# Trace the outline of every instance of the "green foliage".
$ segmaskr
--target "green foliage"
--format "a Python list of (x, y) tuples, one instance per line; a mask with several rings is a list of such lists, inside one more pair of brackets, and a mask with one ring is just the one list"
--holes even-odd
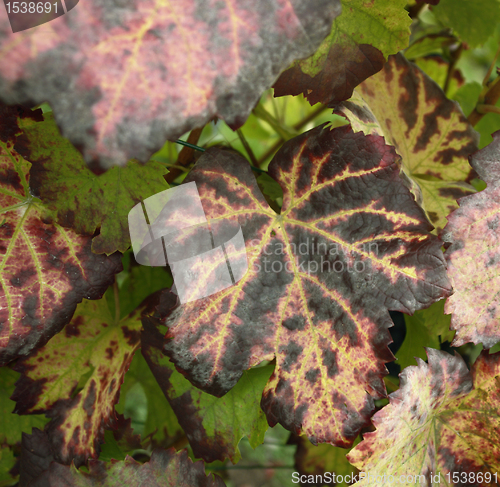
[[(500, 71), (500, 1), (316, 0), (297, 2), (233, 0), (186, 2), (104, 2), (89, 0), (45, 25), (13, 34), (3, 8), (0, 19), (0, 486), (86, 486), (293, 487), (302, 474), (302, 485), (327, 485), (321, 474), (423, 475), (428, 484), (462, 485), (465, 470), (482, 487), (499, 470), (500, 334), (500, 189)], [(138, 265), (131, 247), (127, 214), (149, 197), (186, 182), (195, 182), (209, 225), (220, 219), (242, 229), (249, 271), (217, 293), (183, 304), (174, 291), (174, 268)], [(395, 358), (389, 350), (391, 323), (388, 311), (405, 313), (403, 325), (393, 328)], [(243, 256), (225, 246), (224, 258), (207, 260), (205, 271)], [(191, 246), (193, 235), (170, 236), (164, 244)], [(201, 150), (185, 149), (174, 142), (178, 136)], [(402, 374), (388, 373), (384, 365), (393, 360)], [(181, 222), (189, 225), (190, 208), (182, 208)]]

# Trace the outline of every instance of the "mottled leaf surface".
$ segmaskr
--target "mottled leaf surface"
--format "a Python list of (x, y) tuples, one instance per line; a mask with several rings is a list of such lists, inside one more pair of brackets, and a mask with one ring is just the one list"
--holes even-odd
[(80, 236), (75, 233), (49, 221), (50, 215), (37, 198), (29, 193), (29, 176), (30, 164), (21, 156), (26, 153), (26, 138), (19, 127), (18, 120), (26, 127), (34, 120), (40, 120), (41, 111), (34, 112), (20, 107), (0, 106), (0, 366), (18, 357), (27, 355), (34, 347), (42, 345), (68, 323), (82, 298), (93, 299), (100, 298), (113, 279), (114, 275), (122, 269), (121, 259), (118, 253), (108, 257), (91, 253), (91, 237)]
[(124, 461), (107, 463), (99, 461), (91, 461), (89, 465), (89, 473), (80, 472), (73, 466), (66, 466), (53, 463), (50, 468), (49, 487), (121, 487), (125, 486), (131, 487), (224, 487), (224, 482), (220, 477), (214, 474), (206, 475), (203, 463), (198, 461), (193, 463), (187, 454), (187, 449), (176, 453), (174, 449), (164, 450), (157, 449), (153, 452), (149, 461), (142, 464), (127, 456)]
[(297, 61), (286, 71), (282, 74), (274, 86), (276, 96), (304, 94), (312, 105), (320, 102), (325, 104), (336, 103), (351, 97), (354, 88), (364, 80), (381, 70), (388, 55), (407, 47), (409, 38), (411, 21), (405, 8), (406, 0), (384, 0), (368, 2), (361, 0), (342, 0), (342, 13), (334, 22), (331, 32), (314, 55), (304, 60)]
[(61, 226), (73, 228), (79, 234), (93, 235), (98, 227), (100, 234), (92, 239), (92, 252), (111, 254), (116, 251), (125, 252), (130, 245), (130, 237), (128, 225), (128, 213), (139, 202), (169, 187), (163, 176), (168, 172), (162, 163), (151, 161), (144, 165), (134, 161), (129, 161), (126, 167), (114, 167), (98, 176), (89, 170), (80, 152), (66, 139), (61, 136), (51, 112), (43, 114), (45, 121), (30, 125), (24, 131), (28, 140), (27, 147), (29, 152), (26, 157), (32, 164), (30, 172), (30, 189), (33, 195), (41, 198), (45, 206), (53, 210), (57, 221)]
[(48, 485), (49, 467), (54, 458), (51, 445), (47, 433), (36, 428), (34, 428), (31, 434), (22, 433), (20, 463), (19, 467), (20, 473), (19, 486), (25, 486), (44, 487)]
[(52, 106), (62, 133), (83, 150), (86, 161), (99, 160), (103, 166), (122, 165), (132, 157), (144, 162), (169, 139), (174, 139), (193, 128), (202, 126), (216, 115), (232, 126), (241, 126), (263, 93), (293, 61), (312, 55), (330, 31), (333, 20), (341, 11), (339, 0), (303, 0), (254, 2), (245, 0), (162, 2), (158, 0), (110, 2), (86, 0), (66, 14), (40, 27), (13, 34), (4, 9), (0, 10), (0, 97), (8, 103), (29, 101), (35, 103), (47, 102)]
[(261, 404), (271, 426), (279, 423), (297, 434), (302, 430), (313, 442), (332, 442), (339, 446), (350, 445), (373, 411), (373, 399), (386, 395), (382, 377), (386, 373), (384, 362), (394, 359), (387, 347), (390, 337), (387, 328), (392, 325), (387, 309), (409, 312), (423, 308), (450, 292), (439, 241), (429, 233), (430, 224), (399, 177), (398, 159), (393, 148), (385, 145), (382, 137), (356, 134), (347, 126), (331, 129), (323, 125), (290, 140), (280, 149), (269, 166), (269, 174), (281, 185), (284, 194), (281, 215), (272, 211), (261, 194), (247, 161), (232, 153), (215, 149), (206, 151), (185, 181), (196, 181), (206, 216), (210, 220), (220, 218), (241, 226), (246, 245), (249, 271), (235, 285), (209, 297), (179, 306), (164, 320), (169, 329), (164, 350), (195, 386), (220, 397), (234, 387), (244, 370), (276, 357), (276, 368), (264, 391)]
[[(391, 402), (371, 418), (377, 431), (364, 434), (364, 440), (348, 454), (349, 461), (360, 470), (375, 475), (391, 474), (399, 480), (400, 475), (425, 475), (425, 483), (422, 478), (419, 483), (430, 485), (430, 475), (440, 474), (440, 481), (436, 480), (436, 485), (488, 485), (496, 482), (492, 474), (500, 469), (500, 451), (498, 440), (500, 429), (500, 420), (498, 416), (498, 406), (500, 399), (498, 385), (500, 370), (500, 354), (489, 355), (483, 351), (469, 372), (462, 358), (457, 354), (453, 356), (441, 351), (427, 349), (428, 365), (418, 358), (418, 366), (408, 366), (400, 375), (401, 381), (399, 390), (389, 396)], [(490, 482), (477, 481), (476, 475), (471, 481), (467, 475), (490, 472)], [(450, 482), (447, 473), (459, 473), (460, 482)], [(355, 485), (373, 485), (366, 479)]]
[(451, 345), (458, 346), (468, 342), (481, 343), (488, 349), (500, 340), (500, 330), (498, 324), (500, 313), (498, 290), (500, 285), (500, 250), (499, 246), (500, 230), (500, 188), (499, 184), (500, 166), (500, 132), (496, 132), (492, 142), (471, 157), (471, 164), (481, 179), (486, 182), (488, 188), (476, 194), (461, 199), (459, 208), (448, 217), (448, 223), (443, 233), (443, 239), (451, 244), (446, 252), (449, 276), (455, 291), (453, 296), (446, 301), (445, 313), (451, 313), (451, 328), (458, 331)]
[(387, 143), (393, 145), (402, 158), (403, 171), (419, 186), (423, 200), (423, 206), (430, 220), (439, 232), (446, 224), (446, 216), (457, 207), (456, 199), (474, 192), (474, 188), (469, 183), (474, 176), (467, 157), (477, 149), (478, 137), (456, 103), (446, 98), (440, 87), (417, 67), (399, 54), (391, 56), (381, 72), (363, 82), (358, 89), (358, 96), (340, 106), (339, 110), (346, 115), (355, 130), (383, 135)]
[(271, 374), (274, 367), (270, 365), (246, 371), (233, 389), (222, 398), (215, 397), (196, 388), (176, 370), (174, 365), (162, 354), (163, 336), (157, 326), (158, 321), (148, 317), (143, 317), (143, 326), (141, 351), (172, 408), (191, 445), (195, 457), (202, 458), (208, 463), (218, 460), (222, 461), (228, 458), (235, 464), (242, 458), (237, 445), (243, 436), (248, 436), (250, 445), (254, 448), (263, 442), (268, 425), (265, 416), (260, 407), (262, 392)]
[(47, 429), (56, 460), (68, 464), (73, 460), (78, 466), (90, 458), (97, 458), (105, 429), (114, 426), (115, 418), (114, 405), (118, 401), (120, 388), (135, 351), (139, 346), (141, 321), (139, 310), (117, 323), (109, 313), (105, 299), (95, 301), (84, 301), (77, 309), (73, 318), (62, 333), (58, 334), (46, 345), (15, 365), (15, 369), (23, 373), (12, 397), (17, 403), (16, 412), (20, 414), (44, 413), (52, 419)]

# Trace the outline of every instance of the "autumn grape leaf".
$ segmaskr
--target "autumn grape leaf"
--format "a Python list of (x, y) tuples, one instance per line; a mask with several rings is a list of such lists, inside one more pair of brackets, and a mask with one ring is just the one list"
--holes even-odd
[(118, 322), (111, 316), (105, 298), (97, 301), (84, 301), (78, 306), (74, 316), (63, 332), (55, 336), (48, 344), (32, 353), (29, 357), (15, 364), (15, 369), (23, 374), (17, 384), (12, 398), (17, 404), (15, 412), (19, 414), (45, 413), (52, 420), (46, 428), (57, 461), (70, 464), (72, 460), (78, 466), (90, 458), (97, 458), (105, 428), (113, 428), (115, 421), (114, 405), (118, 401), (120, 388), (135, 351), (139, 347), (141, 322), (139, 309)]
[(79, 236), (73, 231), (49, 222), (50, 214), (37, 198), (29, 193), (29, 176), (30, 164), (21, 156), (26, 154), (26, 138), (19, 127), (18, 118), (26, 127), (30, 121), (40, 120), (41, 111), (33, 111), (19, 107), (7, 107), (0, 104), (0, 355), (0, 366), (20, 356), (26, 356), (33, 348), (44, 345), (54, 334), (58, 333), (71, 318), (77, 305), (83, 298), (92, 299), (100, 298), (113, 279), (115, 274), (122, 269), (121, 256), (117, 253), (108, 257), (91, 253), (91, 237)]
[(34, 427), (31, 434), (22, 433), (20, 463), (19, 467), (20, 473), (19, 485), (24, 486), (46, 486), (48, 481), (48, 470), (50, 465), (54, 458), (51, 445), (46, 432), (42, 431)]
[[(358, 472), (356, 468), (351, 465), (346, 458), (348, 450), (327, 444), (314, 445), (303, 436), (294, 438), (293, 443), (297, 443), (297, 449), (294, 457), (296, 470), (300, 476), (304, 476), (301, 481), (302, 485), (312, 485), (320, 487), (326, 485), (335, 484), (340, 487), (352, 484), (355, 477)], [(318, 482), (316, 475), (321, 475), (324, 482)]]
[(82, 156), (69, 141), (61, 136), (53, 118), (53, 113), (44, 113), (44, 121), (29, 126), (23, 131), (28, 139), (26, 159), (32, 163), (30, 174), (30, 189), (33, 195), (42, 199), (45, 206), (54, 211), (57, 223), (65, 227), (70, 227), (80, 234), (93, 235), (98, 227), (101, 232), (92, 240), (92, 252), (111, 254), (116, 251), (125, 252), (130, 245), (130, 237), (128, 225), (128, 213), (139, 202), (169, 187), (162, 175), (168, 172), (162, 163), (150, 161), (145, 166), (135, 161), (129, 161), (126, 167), (114, 167), (97, 177), (87, 166)]
[(406, 0), (385, 0), (374, 2), (367, 2), (363, 0), (342, 0), (342, 14), (335, 20), (331, 31), (314, 55), (304, 60), (295, 61), (292, 66), (282, 74), (274, 86), (275, 96), (296, 95), (303, 93), (312, 105), (320, 102), (326, 104), (337, 103), (351, 97), (354, 88), (364, 80), (382, 69), (387, 56), (407, 47), (409, 39), (411, 21), (405, 8)]
[(344, 113), (355, 130), (383, 135), (387, 143), (393, 145), (402, 158), (403, 171), (419, 186), (423, 199), (423, 206), (430, 220), (436, 228), (437, 232), (445, 226), (447, 215), (457, 207), (456, 199), (474, 192), (474, 188), (469, 183), (474, 176), (467, 159), (468, 155), (477, 150), (478, 136), (455, 102), (448, 99), (434, 81), (427, 76), (417, 67), (399, 55), (391, 56), (381, 72), (363, 82), (358, 89), (358, 96), (338, 107), (339, 112)]
[(403, 369), (409, 365), (415, 365), (414, 357), (426, 358), (424, 347), (427, 347), (439, 349), (442, 342), (453, 340), (454, 332), (449, 329), (450, 326), (451, 316), (444, 313), (445, 300), (442, 300), (435, 303), (428, 308), (423, 310), (417, 311), (411, 316), (405, 314), (406, 333), (404, 341), (396, 354), (397, 362)]
[(169, 139), (174, 139), (193, 128), (204, 125), (216, 115), (233, 127), (241, 126), (262, 94), (293, 61), (312, 55), (330, 31), (333, 19), (341, 12), (340, 0), (294, 0), (284, 3), (279, 0), (249, 3), (244, 0), (213, 2), (208, 0), (167, 3), (154, 0), (115, 3), (87, 0), (66, 14), (40, 27), (13, 34), (10, 28), (5, 9), (0, 10), (0, 96), (6, 103), (49, 102), (64, 136), (83, 151), (86, 161), (99, 160), (104, 168), (114, 164), (122, 165), (134, 157), (144, 162)]
[(481, 343), (488, 349), (500, 340), (500, 330), (498, 326), (500, 315), (498, 292), (500, 280), (499, 232), (500, 222), (500, 188), (499, 184), (500, 164), (500, 131), (493, 133), (493, 142), (470, 157), (471, 165), (482, 180), (486, 182), (488, 188), (476, 194), (461, 199), (459, 208), (448, 217), (448, 223), (443, 232), (443, 240), (451, 244), (445, 253), (448, 264), (448, 274), (455, 291), (454, 295), (446, 301), (445, 312), (451, 315), (451, 329), (458, 331), (451, 345), (456, 346), (469, 342), (476, 344)]
[(99, 486), (114, 487), (144, 487), (225, 487), (224, 482), (219, 476), (211, 473), (207, 476), (205, 472), (203, 462), (199, 461), (193, 463), (187, 454), (187, 449), (176, 453), (173, 448), (168, 450), (154, 450), (149, 461), (143, 464), (139, 463), (129, 456), (123, 461), (106, 463), (101, 461), (89, 461), (89, 473), (85, 473), (76, 469), (73, 465), (69, 466), (54, 463), (50, 466), (48, 487), (95, 487)]
[[(442, 351), (427, 349), (428, 365), (418, 358), (418, 366), (408, 366), (400, 375), (401, 381), (399, 390), (389, 396), (391, 402), (371, 418), (377, 431), (364, 434), (364, 440), (348, 454), (349, 461), (359, 469), (372, 475), (393, 475), (393, 480), (405, 475), (420, 476), (419, 484), (431, 485), (430, 473), (432, 472), (434, 485), (466, 484), (469, 475), (481, 473), (483, 480), (469, 482), (475, 485), (485, 485), (496, 482), (492, 474), (500, 469), (500, 451), (498, 440), (500, 421), (498, 414), (499, 393), (498, 386), (500, 371), (500, 354), (487, 355), (484, 351), (473, 365), (471, 373), (458, 353), (454, 357)], [(355, 485), (373, 485), (367, 477)], [(450, 478), (453, 473), (458, 473), (459, 482)], [(386, 484), (392, 484), (390, 478)]]
[[(172, 408), (191, 445), (195, 457), (202, 458), (208, 463), (218, 460), (222, 461), (228, 458), (235, 464), (242, 458), (237, 445), (243, 436), (248, 436), (250, 445), (254, 448), (263, 442), (268, 425), (260, 406), (262, 392), (273, 370), (273, 365), (261, 367), (244, 372), (237, 385), (222, 398), (217, 398), (196, 388), (176, 370), (174, 365), (162, 354), (163, 336), (154, 318), (144, 316), (143, 321), (143, 329), (141, 341), (141, 351)], [(178, 297), (174, 294), (168, 293), (172, 298), (172, 306)]]
[(247, 160), (228, 151), (209, 149), (200, 158), (185, 182), (196, 182), (207, 219), (220, 219), (241, 226), (247, 249), (248, 271), (237, 284), (209, 297), (179, 306), (163, 321), (169, 328), (164, 351), (193, 384), (205, 391), (220, 397), (232, 389), (245, 370), (276, 357), (276, 368), (264, 391), (261, 405), (272, 427), (277, 423), (296, 433), (302, 431), (314, 442), (331, 442), (339, 446), (348, 446), (367, 423), (374, 407), (373, 399), (386, 396), (382, 377), (387, 372), (383, 363), (394, 359), (388, 348), (390, 320), (388, 309), (412, 313), (450, 293), (439, 240), (429, 233), (430, 225), (399, 176), (398, 159), (393, 148), (385, 145), (382, 137), (354, 134), (349, 125), (332, 129), (323, 125), (286, 142), (271, 162), (268, 173), (281, 185), (284, 194), (281, 215), (271, 210), (260, 192)]

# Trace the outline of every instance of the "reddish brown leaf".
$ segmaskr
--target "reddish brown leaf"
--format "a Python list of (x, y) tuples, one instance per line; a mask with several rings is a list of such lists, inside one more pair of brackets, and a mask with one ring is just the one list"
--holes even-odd
[(173, 448), (168, 450), (162, 450), (158, 449), (153, 452), (149, 461), (143, 464), (138, 463), (132, 458), (127, 456), (124, 461), (107, 463), (92, 460), (89, 464), (89, 473), (84, 473), (76, 470), (73, 466), (69, 467), (54, 463), (50, 467), (49, 475), (50, 481), (48, 487), (184, 487), (224, 487), (224, 483), (219, 476), (213, 474), (205, 475), (203, 462), (198, 461), (193, 463), (187, 454), (187, 449), (176, 453)]
[(262, 405), (271, 426), (279, 423), (298, 434), (301, 430), (314, 442), (331, 442), (339, 446), (348, 446), (367, 422), (374, 408), (373, 399), (386, 395), (382, 377), (386, 372), (384, 362), (394, 359), (387, 348), (390, 338), (387, 328), (391, 325), (388, 309), (412, 313), (450, 293), (439, 239), (429, 234), (430, 224), (399, 177), (398, 159), (393, 148), (385, 145), (382, 137), (354, 134), (349, 126), (332, 129), (320, 126), (287, 142), (271, 162), (268, 173), (279, 182), (284, 194), (281, 214), (277, 215), (267, 204), (246, 161), (232, 153), (212, 148), (203, 154), (185, 182), (195, 181), (208, 219), (221, 219), (241, 226), (248, 255), (248, 272), (235, 285), (209, 297), (178, 306), (165, 321), (169, 329), (165, 351), (195, 386), (220, 397), (233, 387), (246, 369), (276, 357), (276, 368), (264, 391)]
[(53, 420), (45, 427), (55, 458), (58, 462), (69, 464), (73, 461), (78, 467), (89, 458), (97, 458), (104, 435), (104, 429), (115, 427), (116, 417), (114, 407), (119, 397), (121, 384), (140, 341), (140, 308), (118, 322), (111, 317), (105, 298), (97, 301), (85, 301), (79, 305), (73, 318), (63, 332), (52, 338), (48, 344), (32, 353), (28, 358), (17, 362), (14, 369), (23, 373), (11, 398), (17, 402), (15, 412), (19, 414), (44, 413)]
[(447, 301), (444, 312), (452, 314), (451, 329), (458, 331), (451, 345), (458, 346), (468, 342), (481, 343), (488, 349), (500, 340), (500, 329), (498, 325), (500, 317), (498, 290), (500, 285), (500, 250), (498, 244), (500, 237), (500, 131), (493, 134), (493, 142), (470, 157), (470, 162), (480, 178), (487, 183), (487, 188), (479, 193), (459, 199), (460, 207), (448, 217), (448, 223), (443, 231), (443, 240), (451, 244), (447, 250), (448, 273), (455, 292)]
[(121, 255), (117, 253), (108, 257), (91, 253), (91, 237), (79, 236), (74, 232), (53, 224), (47, 219), (50, 215), (38, 199), (30, 195), (28, 183), (30, 165), (23, 157), (26, 140), (18, 124), (18, 114), (20, 123), (27, 125), (34, 118), (40, 121), (40, 113), (17, 107), (0, 107), (0, 290), (0, 366), (18, 357), (27, 355), (33, 348), (43, 345), (71, 319), (77, 305), (83, 298), (92, 299), (100, 298), (113, 279), (115, 274), (122, 270)]
[(49, 101), (64, 135), (83, 151), (87, 161), (98, 159), (105, 165), (122, 164), (134, 157), (144, 162), (169, 139), (174, 139), (192, 128), (203, 125), (216, 115), (235, 128), (243, 123), (263, 92), (292, 61), (311, 55), (330, 31), (332, 21), (340, 12), (340, 0), (302, 0), (256, 2), (245, 0), (162, 2), (154, 0), (128, 0), (119, 3), (86, 0), (66, 14), (42, 26), (13, 35), (4, 9), (0, 9), (0, 97), (9, 103), (29, 100), (35, 103)]

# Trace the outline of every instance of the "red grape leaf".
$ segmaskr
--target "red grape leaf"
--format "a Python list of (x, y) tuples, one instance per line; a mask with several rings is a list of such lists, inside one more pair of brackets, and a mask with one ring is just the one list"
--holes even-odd
[(114, 167), (99, 176), (95, 175), (87, 166), (81, 155), (69, 141), (61, 136), (51, 113), (45, 113), (43, 122), (34, 124), (24, 130), (28, 143), (29, 153), (24, 157), (32, 163), (30, 174), (30, 189), (33, 195), (41, 198), (45, 206), (54, 211), (58, 223), (65, 227), (73, 228), (79, 234), (93, 235), (98, 227), (100, 234), (92, 239), (92, 252), (111, 254), (116, 251), (125, 252), (130, 246), (130, 236), (128, 224), (128, 213), (139, 202), (169, 187), (163, 176), (167, 171), (163, 164), (150, 160), (145, 166), (135, 161), (129, 161), (126, 167)]
[(29, 170), (31, 165), (20, 155), (26, 153), (26, 139), (17, 122), (27, 125), (34, 118), (39, 121), (41, 112), (32, 112), (21, 107), (7, 107), (0, 105), (0, 290), (0, 365), (27, 354), (34, 348), (44, 344), (70, 321), (77, 304), (84, 298), (99, 299), (113, 280), (115, 274), (122, 270), (121, 255), (117, 253), (108, 257), (91, 253), (91, 237), (81, 236), (48, 221), (50, 214), (38, 199), (34, 198), (29, 191)]
[[(500, 469), (500, 450), (498, 439), (500, 428), (500, 419), (498, 415), (500, 368), (500, 353), (489, 355), (483, 352), (474, 364), (470, 374), (461, 356), (427, 348), (428, 364), (417, 358), (418, 366), (408, 366), (400, 375), (400, 389), (389, 396), (391, 402), (371, 418), (377, 431), (364, 434), (364, 440), (348, 454), (349, 461), (359, 469), (372, 475), (393, 475), (393, 479), (399, 480), (401, 475), (420, 475), (419, 485), (431, 485), (431, 472), (433, 477), (432, 485), (488, 485), (497, 481), (492, 474)], [(360, 486), (374, 484), (368, 477), (356, 484)], [(450, 476), (458, 474), (458, 481)], [(483, 480), (477, 476), (481, 472)]]
[(78, 306), (74, 316), (63, 332), (55, 336), (43, 347), (35, 351), (27, 358), (16, 363), (14, 368), (23, 374), (17, 383), (12, 399), (17, 402), (15, 412), (19, 414), (45, 413), (52, 420), (46, 428), (55, 458), (58, 462), (82, 464), (89, 458), (97, 458), (104, 435), (104, 429), (114, 427), (116, 418), (114, 406), (118, 400), (120, 388), (135, 351), (139, 347), (141, 322), (139, 309), (117, 323), (110, 314), (106, 299), (95, 301), (84, 301)]
[[(141, 342), (141, 351), (186, 434), (195, 456), (209, 463), (218, 460), (222, 461), (228, 458), (235, 464), (242, 458), (238, 446), (242, 437), (247, 436), (251, 446), (255, 448), (264, 441), (264, 435), (267, 429), (267, 423), (260, 407), (262, 391), (273, 369), (272, 365), (261, 367), (244, 372), (243, 376), (235, 387), (222, 398), (217, 398), (196, 388), (177, 371), (172, 363), (161, 352), (163, 337), (158, 327), (158, 321), (146, 316), (142, 318), (143, 328)], [(169, 301), (171, 306), (175, 305), (177, 297), (167, 290), (162, 299)]]
[(0, 10), (0, 97), (7, 102), (49, 102), (64, 135), (83, 151), (86, 161), (100, 160), (102, 165), (123, 164), (132, 157), (144, 162), (169, 139), (174, 139), (194, 127), (202, 126), (216, 115), (233, 127), (241, 126), (263, 93), (292, 61), (311, 55), (329, 33), (333, 19), (341, 12), (340, 0), (330, 0), (249, 2), (245, 0), (162, 2), (155, 0), (109, 2), (86, 0), (66, 14), (40, 27), (12, 34), (4, 8)]
[(73, 465), (69, 466), (54, 463), (50, 466), (48, 487), (145, 487), (225, 487), (224, 481), (217, 475), (213, 474), (206, 475), (203, 462), (199, 461), (193, 463), (187, 454), (187, 449), (177, 452), (172, 448), (168, 450), (154, 449), (149, 461), (143, 464), (136, 461), (128, 455), (124, 461), (112, 461), (108, 463), (100, 461), (89, 461), (89, 473), (80, 472)]
[(456, 103), (448, 99), (437, 84), (415, 65), (406, 60), (403, 55), (398, 54), (389, 58), (382, 71), (363, 82), (356, 91), (356, 96), (338, 106), (337, 110), (346, 116), (355, 130), (383, 135), (387, 143), (393, 145), (402, 158), (402, 169), (418, 188), (422, 198), (422, 205), (438, 233), (446, 225), (446, 216), (457, 207), (456, 199), (476, 191), (469, 183), (475, 175), (468, 162), (468, 155), (477, 150), (478, 136)]
[(500, 314), (498, 291), (500, 284), (500, 251), (498, 242), (500, 238), (500, 131), (493, 133), (493, 142), (470, 157), (470, 161), (472, 166), (482, 180), (487, 183), (487, 188), (479, 193), (459, 199), (460, 207), (448, 217), (448, 223), (443, 232), (443, 240), (451, 244), (445, 254), (448, 264), (448, 273), (455, 292), (447, 301), (444, 312), (452, 315), (450, 328), (457, 331), (452, 346), (459, 346), (468, 342), (481, 343), (488, 349), (500, 340), (500, 329), (498, 325)]
[(337, 103), (351, 97), (354, 88), (360, 83), (382, 69), (387, 55), (395, 53), (408, 46), (411, 20), (405, 8), (406, 0), (379, 0), (375, 2), (367, 2), (363, 0), (342, 0), (342, 14), (334, 20), (331, 32), (318, 49), (311, 57), (297, 61), (279, 77), (274, 86), (275, 96), (304, 94), (312, 106), (319, 102), (326, 104)]
[(331, 129), (323, 125), (286, 142), (269, 165), (269, 174), (280, 183), (284, 194), (281, 214), (277, 214), (269, 207), (260, 191), (247, 161), (228, 151), (210, 149), (201, 156), (185, 182), (195, 181), (208, 219), (221, 219), (241, 226), (248, 254), (248, 271), (237, 284), (209, 297), (176, 307), (164, 322), (170, 328), (164, 350), (195, 386), (220, 397), (233, 387), (246, 369), (276, 357), (276, 368), (264, 391), (261, 404), (271, 426), (279, 423), (298, 434), (302, 429), (312, 442), (331, 442), (339, 446), (349, 446), (362, 427), (367, 424), (374, 407), (373, 399), (386, 396), (382, 377), (387, 372), (383, 363), (394, 359), (388, 348), (390, 320), (388, 309), (412, 313), (449, 294), (450, 290), (439, 240), (429, 233), (430, 224), (399, 177), (398, 159), (393, 148), (384, 144), (382, 136), (354, 134), (349, 126)]

